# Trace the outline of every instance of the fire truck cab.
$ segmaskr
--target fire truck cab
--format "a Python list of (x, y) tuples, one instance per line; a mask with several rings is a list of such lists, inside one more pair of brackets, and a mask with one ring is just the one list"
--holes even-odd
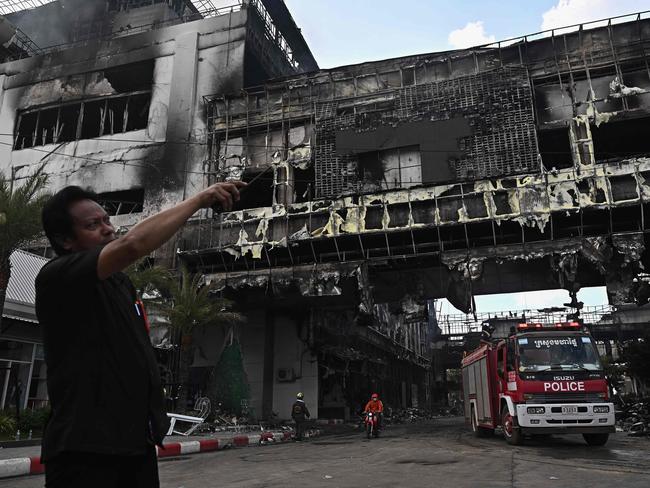
[(607, 442), (609, 434), (615, 432), (614, 406), (609, 400), (606, 379), (593, 338), (578, 322), (566, 322), (546, 326), (539, 324), (521, 323), (505, 337), (483, 340), (478, 348), (462, 359), (462, 374), (466, 422), (478, 436), (491, 435), (499, 426), (509, 444), (521, 444), (525, 435), (581, 434), (589, 445), (600, 446)]

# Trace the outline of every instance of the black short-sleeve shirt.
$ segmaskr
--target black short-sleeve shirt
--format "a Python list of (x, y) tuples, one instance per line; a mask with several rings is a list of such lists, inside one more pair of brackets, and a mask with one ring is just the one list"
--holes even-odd
[(60, 256), (47, 263), (36, 277), (36, 313), (43, 332), (48, 391), (52, 412), (43, 437), (42, 457), (45, 462), (62, 452), (87, 452), (124, 455), (144, 454), (152, 442), (160, 444), (169, 425), (163, 406), (162, 387), (156, 360), (146, 329), (142, 312), (136, 306), (136, 291), (126, 275), (117, 273), (102, 281), (97, 276), (98, 257), (103, 247), (91, 250)]

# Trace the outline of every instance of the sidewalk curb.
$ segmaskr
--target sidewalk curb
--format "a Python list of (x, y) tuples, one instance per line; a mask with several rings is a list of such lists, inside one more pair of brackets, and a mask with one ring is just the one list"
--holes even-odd
[[(283, 432), (264, 432), (260, 434), (251, 434), (239, 435), (229, 438), (204, 439), (193, 441), (176, 442), (165, 444), (163, 449), (157, 447), (157, 458), (175, 457), (192, 454), (215, 451), (229, 448), (250, 447), (286, 443), (292, 439), (293, 431)], [(35, 457), (29, 457), (0, 460), (0, 479), (31, 475), (44, 474), (45, 466), (41, 463), (40, 456)], [(308, 437), (321, 436), (321, 430), (315, 430), (310, 433)]]
[(317, 425), (330, 425), (328, 426), (335, 425), (340, 425), (345, 423), (345, 419), (317, 419), (316, 422)]

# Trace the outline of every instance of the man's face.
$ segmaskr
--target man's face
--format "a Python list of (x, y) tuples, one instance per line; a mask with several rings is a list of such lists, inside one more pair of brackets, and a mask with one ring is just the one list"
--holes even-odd
[(75, 202), (71, 204), (68, 210), (73, 222), (73, 238), (68, 237), (64, 242), (64, 249), (74, 252), (92, 249), (100, 245), (106, 244), (116, 239), (115, 231), (105, 210), (97, 203), (88, 199)]

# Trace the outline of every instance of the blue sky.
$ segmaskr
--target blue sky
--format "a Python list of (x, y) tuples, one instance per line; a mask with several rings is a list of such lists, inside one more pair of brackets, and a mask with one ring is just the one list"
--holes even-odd
[[(650, 0), (459, 0), (455, 1), (419, 0), (388, 1), (384, 0), (284, 0), (322, 69), (367, 61), (467, 47), (595, 20), (637, 12), (650, 10)], [(544, 291), (475, 297), (479, 312), (528, 309), (561, 305), (569, 301), (568, 291), (560, 290)], [(588, 306), (606, 304), (607, 298), (604, 287), (582, 289), (577, 297)], [(459, 313), (444, 299), (442, 313)]]
[(425, 0), (284, 0), (322, 68), (328, 68), (361, 62), (422, 53), (441, 51), (515, 37), (547, 29), (650, 9), (650, 0), (459, 0), (455, 1)]

